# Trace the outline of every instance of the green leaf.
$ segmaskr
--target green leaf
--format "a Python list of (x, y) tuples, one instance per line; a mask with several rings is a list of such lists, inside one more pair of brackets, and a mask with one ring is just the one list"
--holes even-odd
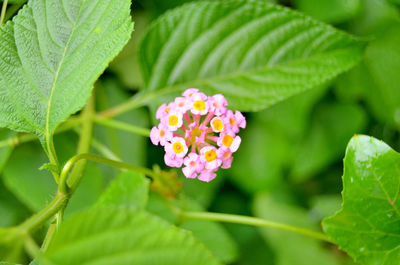
[[(141, 44), (140, 61), (148, 94), (160, 90), (157, 94), (164, 94), (176, 93), (188, 87), (198, 87), (208, 93), (223, 93), (228, 99), (232, 107), (247, 111), (260, 110), (287, 98), (321, 84), (354, 66), (360, 58), (363, 49), (358, 41), (349, 35), (294, 11), (259, 0), (251, 1), (241, 0), (237, 1), (215, 1), (190, 3), (165, 14), (150, 27)], [(153, 106), (158, 106), (166, 98), (158, 98), (157, 102), (153, 100)]]
[(133, 27), (130, 16), (130, 0), (119, 1), (105, 0), (70, 1), (48, 0), (30, 0), (13, 19), (0, 29), (0, 125), (14, 130), (33, 133), (39, 136), (45, 149), (49, 152), (52, 145), (51, 139), (54, 131), (58, 125), (72, 114), (81, 109), (89, 98), (94, 82), (104, 70), (112, 58), (116, 56), (130, 37)]
[[(276, 254), (276, 265), (318, 265), (323, 264), (328, 265), (336, 265), (340, 264), (337, 258), (327, 250), (322, 247), (321, 241), (293, 233), (284, 231), (262, 228), (261, 230), (264, 237), (274, 249)], [(254, 209), (256, 216), (269, 220), (280, 222), (315, 230), (318, 226), (310, 219), (305, 210), (298, 207), (292, 206), (277, 202), (269, 195), (264, 193), (257, 196), (254, 202)]]
[(149, 189), (150, 182), (143, 174), (131, 171), (127, 171), (120, 174), (116, 179), (112, 181), (97, 202), (97, 206), (110, 206), (127, 208), (136, 209), (144, 209), (147, 205)]
[(189, 233), (173, 226), (160, 219), (142, 211), (135, 211), (127, 209), (107, 208), (96, 208), (72, 217), (63, 224), (43, 256), (58, 265), (83, 264), (91, 264), (95, 265), (106, 264), (132, 264), (145, 265), (149, 264), (178, 265), (205, 265), (219, 264), (213, 257), (210, 252)]
[(353, 17), (358, 13), (361, 6), (361, 0), (354, 0), (350, 1), (346, 0), (332, 0), (328, 1), (312, 0), (295, 0), (295, 5), (297, 9), (317, 19), (327, 22), (332, 23), (336, 23), (343, 22)]
[(344, 164), (343, 187), (343, 202), (342, 209), (333, 216), (324, 220), (324, 229), (331, 239), (357, 261), (366, 265), (371, 265), (375, 264), (386, 265), (398, 264), (400, 253), (400, 202), (398, 198), (400, 191), (400, 155), (384, 143), (374, 138), (360, 135), (353, 137), (347, 148)]

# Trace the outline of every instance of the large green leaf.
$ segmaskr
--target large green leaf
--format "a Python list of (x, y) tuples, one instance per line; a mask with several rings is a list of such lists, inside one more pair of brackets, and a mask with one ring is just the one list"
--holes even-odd
[(399, 264), (400, 254), (400, 202), (398, 198), (400, 191), (400, 155), (383, 142), (368, 136), (355, 136), (349, 143), (344, 161), (343, 192), (343, 202), (342, 209), (333, 216), (324, 220), (324, 228), (326, 232), (332, 239), (337, 244), (359, 262), (366, 265), (386, 265)]
[(127, 209), (107, 208), (98, 208), (77, 215), (66, 221), (55, 236), (44, 256), (51, 261), (58, 265), (85, 264), (90, 264), (94, 265), (107, 264), (168, 265), (205, 265), (219, 264), (213, 257), (210, 252), (189, 233), (173, 226), (160, 219), (142, 211), (135, 211)]
[[(162, 91), (158, 92), (167, 94), (180, 91), (188, 87), (198, 87), (210, 94), (220, 92), (227, 96), (231, 105), (242, 110), (251, 111), (262, 109), (286, 98), (321, 84), (355, 65), (359, 59), (363, 50), (359, 42), (349, 35), (294, 11), (259, 0), (251, 1), (240, 0), (236, 1), (222, 1), (198, 2), (188, 4), (167, 13), (161, 17), (150, 27), (141, 44), (140, 59), (147, 92)], [(166, 98), (158, 98), (159, 102), (153, 102), (156, 106)]]
[(119, 52), (130, 37), (133, 25), (130, 16), (130, 1), (94, 0), (61, 1), (57, 0), (30, 0), (12, 21), (3, 26), (0, 31), (0, 126), (10, 128), (14, 130), (33, 133), (39, 136), (46, 150), (50, 151), (52, 135), (57, 126), (69, 116), (82, 108), (90, 96), (94, 82), (104, 70), (109, 62)]

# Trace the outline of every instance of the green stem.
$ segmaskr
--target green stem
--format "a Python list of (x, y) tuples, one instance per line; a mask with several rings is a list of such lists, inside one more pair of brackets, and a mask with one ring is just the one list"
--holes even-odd
[(96, 117), (95, 120), (96, 123), (109, 127), (118, 129), (136, 134), (147, 137), (151, 136), (150, 135), (150, 130), (146, 128), (139, 127), (126, 123), (106, 118), (98, 117)]
[(139, 172), (156, 179), (159, 175), (149, 169), (137, 166), (132, 165), (122, 162), (105, 158), (103, 157), (92, 154), (80, 154), (71, 158), (65, 165), (60, 175), (59, 192), (64, 194), (67, 192), (68, 187), (72, 190), (76, 189), (76, 183), (79, 183), (81, 176), (75, 176), (68, 178), (68, 186), (67, 188), (67, 177), (69, 172), (74, 165), (76, 163), (81, 160), (88, 160), (99, 163), (112, 166), (114, 167), (126, 169)]
[(47, 206), (37, 213), (32, 216), (21, 224), (19, 226), (20, 229), (27, 232), (33, 231), (39, 227), (45, 222), (56, 214), (63, 206), (67, 201), (69, 197), (65, 194), (59, 193), (57, 193), (55, 197), (53, 199)]
[(262, 219), (253, 217), (244, 216), (229, 214), (218, 213), (204, 212), (182, 212), (178, 214), (183, 218), (192, 219), (196, 219), (216, 221), (248, 225), (265, 227), (288, 231), (307, 236), (324, 241), (331, 243), (332, 242), (325, 234), (315, 231), (299, 227), (297, 227), (272, 221)]
[[(82, 113), (82, 120), (84, 121), (82, 124), (82, 128), (80, 133), (80, 137), (78, 145), (77, 154), (81, 154), (88, 153), (90, 150), (91, 142), (93, 134), (93, 118), (95, 114), (94, 97), (92, 96), (89, 101)], [(69, 178), (73, 179), (80, 180), (84, 169), (85, 169), (87, 162), (85, 159), (76, 164), (71, 173)], [(79, 182), (73, 184), (76, 188), (79, 184)], [(74, 192), (74, 188), (71, 192), (72, 193)]]
[(3, 24), (4, 18), (5, 18), (6, 12), (8, 1), (9, 0), (4, 0), (3, 3), (1, 12), (0, 21), (0, 28)]

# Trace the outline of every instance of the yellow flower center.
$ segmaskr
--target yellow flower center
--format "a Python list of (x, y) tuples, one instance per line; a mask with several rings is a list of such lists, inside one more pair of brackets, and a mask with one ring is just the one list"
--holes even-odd
[(216, 154), (215, 150), (208, 150), (210, 151), (206, 151), (204, 155), (207, 162), (209, 162), (213, 161), (217, 158), (217, 154)]
[(165, 110), (164, 110), (166, 114), (168, 114), (170, 110), (170, 108), (168, 107), (166, 107)]
[(194, 102), (193, 105), (196, 110), (200, 111), (204, 110), (206, 105), (205, 106), (205, 102), (201, 100), (198, 100)]
[(183, 145), (179, 142), (175, 142), (173, 145), (173, 149), (175, 153), (181, 153), (183, 150)]
[(225, 135), (222, 140), (223, 145), (228, 146), (226, 147), (230, 147), (233, 141), (233, 137), (229, 135)]
[(169, 125), (174, 126), (176, 126), (178, 123), (178, 117), (175, 115), (171, 115), (169, 118)]
[(219, 119), (215, 119), (213, 122), (213, 126), (215, 130), (220, 131), (222, 131), (224, 127), (224, 126), (221, 120)]
[(165, 131), (164, 130), (160, 130), (159, 132), (159, 136), (162, 137), (166, 136), (165, 135)]

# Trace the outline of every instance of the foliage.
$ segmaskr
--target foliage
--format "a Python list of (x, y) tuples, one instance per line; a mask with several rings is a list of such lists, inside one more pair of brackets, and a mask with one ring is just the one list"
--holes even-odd
[[(0, 265), (25, 264), (45, 265), (50, 264), (170, 264), (305, 265), (400, 264), (399, 157), (400, 140), (400, 6), (398, 0), (275, 0), (18, 0), (0, 1), (3, 11), (0, 21)], [(209, 183), (186, 178), (179, 172), (165, 166), (162, 149), (152, 146), (148, 138), (156, 108), (192, 86), (210, 95), (220, 93), (228, 99), (230, 109), (244, 111), (248, 125), (240, 134), (242, 142), (230, 169), (217, 171), (217, 177)]]

